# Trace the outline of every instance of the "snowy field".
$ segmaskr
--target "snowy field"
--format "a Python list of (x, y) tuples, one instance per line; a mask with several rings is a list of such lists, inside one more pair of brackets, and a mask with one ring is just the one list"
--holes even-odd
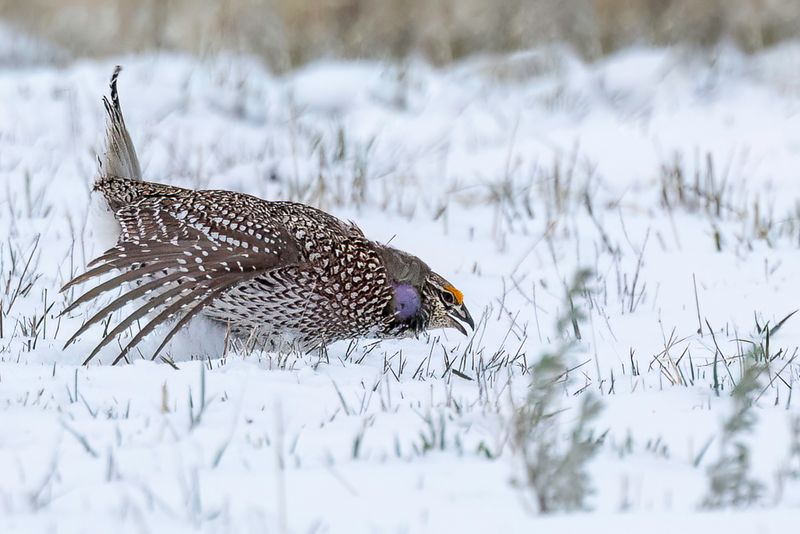
[[(54, 67), (44, 63), (0, 67), (0, 532), (663, 532), (790, 533), (800, 521), (800, 403), (793, 393), (800, 339), (800, 286), (800, 44), (790, 44), (750, 57), (728, 49), (706, 57), (662, 50), (633, 49), (589, 66), (558, 50), (474, 59), (438, 70), (414, 60), (401, 64), (319, 62), (279, 78), (248, 57), (201, 59), (163, 55), (133, 56)], [(120, 86), (123, 107), (147, 179), (188, 187), (233, 189), (266, 198), (301, 200), (356, 222), (368, 236), (418, 255), (462, 290), (478, 328), (468, 339), (453, 331), (435, 331), (419, 339), (334, 344), (325, 356), (224, 351), (223, 331), (199, 319), (173, 340), (164, 359), (148, 360), (158, 336), (151, 336), (129, 364), (109, 365), (119, 347), (106, 348), (87, 368), (80, 364), (104, 332), (100, 325), (62, 351), (63, 343), (97, 307), (58, 317), (76, 293), (58, 289), (99, 252), (86, 210), (104, 127), (101, 99), (115, 63), (124, 65)], [(552, 417), (555, 450), (569, 450), (582, 399), (595, 398), (603, 408), (588, 424), (594, 453), (586, 462), (586, 492), (571, 512), (538, 513), (536, 494), (526, 480), (514, 412), (525, 404), (533, 363), (554, 350), (569, 367), (558, 379)], [(573, 288), (576, 271), (589, 269), (588, 278)]]

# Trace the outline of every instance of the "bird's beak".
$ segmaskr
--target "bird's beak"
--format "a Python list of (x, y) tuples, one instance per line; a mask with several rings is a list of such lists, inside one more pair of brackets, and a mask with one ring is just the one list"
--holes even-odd
[(451, 319), (450, 326), (460, 331), (463, 335), (467, 336), (468, 334), (464, 324), (468, 325), (472, 331), (475, 327), (474, 321), (466, 307), (467, 306), (462, 305), (457, 308), (450, 310), (447, 315)]

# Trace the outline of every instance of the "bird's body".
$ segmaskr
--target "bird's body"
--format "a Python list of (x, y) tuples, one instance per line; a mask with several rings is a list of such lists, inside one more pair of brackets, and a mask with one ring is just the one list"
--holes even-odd
[(318, 209), (298, 203), (263, 200), (250, 195), (220, 190), (196, 191), (141, 180), (138, 159), (124, 123), (116, 91), (117, 70), (112, 78), (112, 101), (105, 100), (109, 117), (108, 140), (102, 172), (94, 186), (94, 194), (120, 227), (116, 245), (90, 264), (93, 268), (64, 286), (68, 287), (116, 270), (121, 273), (74, 300), (68, 311), (106, 291), (127, 283), (133, 288), (94, 315), (70, 340), (127, 303), (144, 298), (144, 303), (109, 332), (87, 361), (101, 348), (141, 318), (150, 320), (122, 351), (117, 361), (158, 325), (174, 321), (157, 352), (191, 318), (200, 313), (229, 327), (232, 334), (271, 349), (297, 348), (305, 351), (341, 339), (364, 337), (404, 337), (428, 328), (451, 327), (465, 330), (454, 318), (472, 324), (459, 292), (416, 257), (369, 240), (354, 224), (344, 222)]

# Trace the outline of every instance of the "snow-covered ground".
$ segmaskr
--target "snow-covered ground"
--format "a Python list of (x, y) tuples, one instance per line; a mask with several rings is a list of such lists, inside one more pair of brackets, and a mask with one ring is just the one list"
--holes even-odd
[[(800, 450), (792, 451), (792, 419), (800, 415), (791, 387), (799, 376), (800, 317), (791, 317), (766, 339), (769, 330), (800, 306), (800, 105), (800, 44), (791, 44), (750, 57), (728, 50), (702, 56), (665, 50), (634, 49), (589, 66), (558, 50), (479, 58), (438, 70), (413, 60), (402, 65), (324, 61), (278, 78), (252, 59), (152, 56), (0, 68), (0, 532), (532, 532), (676, 532), (790, 532), (800, 519)], [(58, 294), (59, 287), (100, 251), (87, 223), (88, 192), (103, 134), (102, 96), (115, 63), (124, 65), (119, 90), (146, 179), (190, 187), (235, 189), (267, 198), (302, 200), (358, 223), (367, 235), (418, 255), (462, 290), (479, 327), (470, 338), (438, 330), (421, 339), (332, 345), (326, 356), (228, 352), (223, 358), (223, 332), (198, 320), (171, 342), (168, 362), (146, 359), (158, 336), (151, 336), (132, 363), (110, 366), (116, 347), (109, 347), (86, 368), (79, 365), (103, 333), (100, 326), (63, 351), (62, 345), (93, 309), (57, 317), (75, 293)], [(566, 440), (580, 398), (592, 392), (604, 405), (592, 431), (605, 437), (588, 467), (593, 489), (584, 513), (536, 515), (510, 437), (513, 409), (525, 400), (528, 365), (573, 340), (557, 416)], [(764, 484), (754, 506), (717, 512), (701, 507), (709, 492), (708, 468), (721, 458), (723, 424), (734, 406), (730, 393), (750, 360), (767, 350), (768, 364), (755, 393), (755, 432), (743, 439), (752, 460), (747, 476)], [(567, 289), (581, 267), (593, 272), (571, 301), (584, 320), (561, 329), (557, 321), (570, 310)]]

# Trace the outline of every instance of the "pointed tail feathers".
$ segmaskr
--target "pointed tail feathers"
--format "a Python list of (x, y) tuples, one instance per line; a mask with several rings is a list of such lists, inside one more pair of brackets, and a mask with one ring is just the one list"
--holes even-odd
[(108, 177), (124, 178), (138, 181), (142, 179), (141, 170), (134, 146), (125, 124), (120, 104), (117, 86), (117, 82), (121, 67), (117, 66), (112, 75), (110, 82), (110, 99), (104, 96), (103, 101), (107, 114), (106, 146), (104, 155), (101, 161), (101, 178)]

